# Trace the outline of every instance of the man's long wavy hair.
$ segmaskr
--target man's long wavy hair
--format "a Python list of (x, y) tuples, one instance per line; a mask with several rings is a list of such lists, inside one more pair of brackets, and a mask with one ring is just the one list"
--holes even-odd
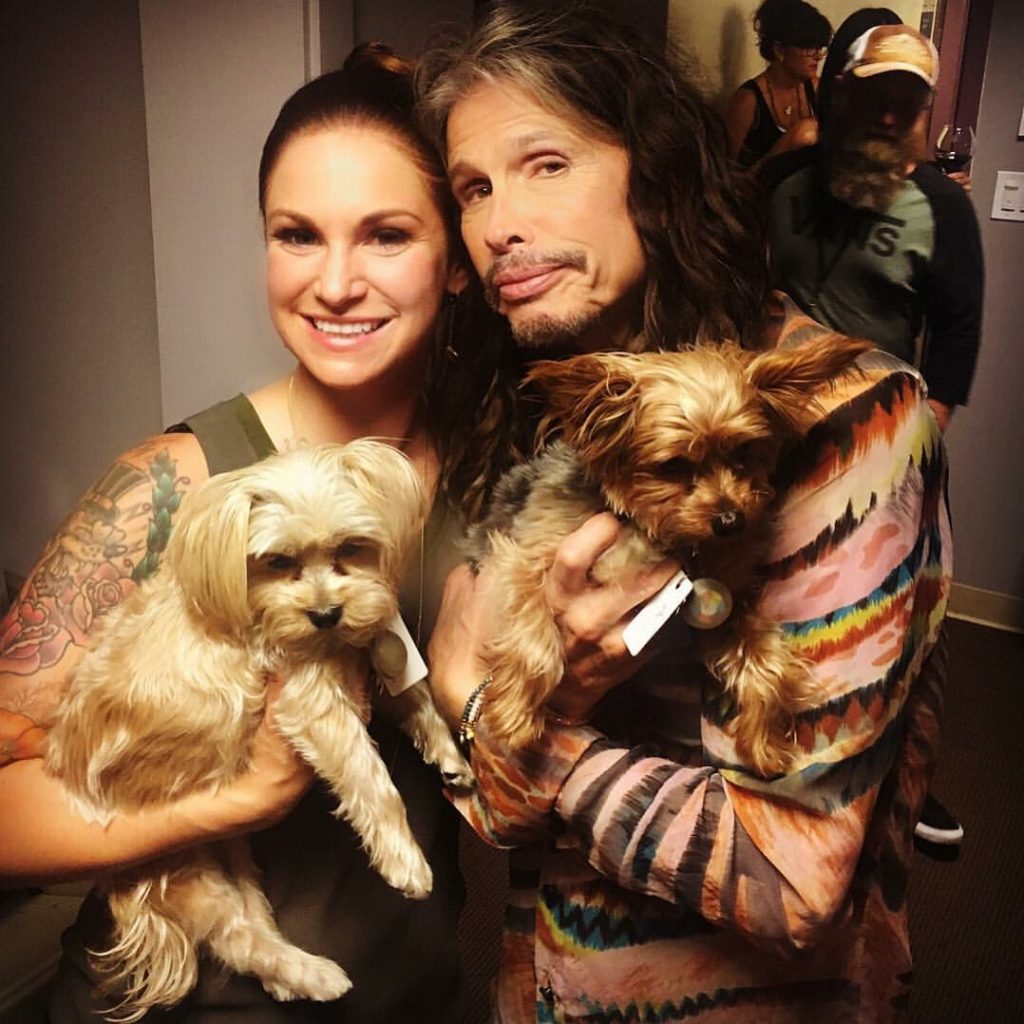
[[(548, 110), (625, 149), (629, 157), (628, 205), (646, 257), (647, 275), (644, 299), (644, 341), (647, 348), (674, 348), (702, 340), (734, 339), (756, 345), (768, 286), (763, 223), (750, 182), (739, 175), (729, 157), (724, 127), (719, 117), (687, 79), (678, 56), (661, 54), (631, 29), (582, 4), (556, 5), (500, 2), (489, 6), (467, 37), (429, 50), (419, 62), (416, 76), (420, 115), (425, 131), (445, 153), (447, 117), (457, 102), (479, 83), (508, 83), (528, 94)], [(500, 388), (491, 390), (490, 399), (499, 400)], [(512, 405), (516, 398), (506, 393), (503, 400)]]

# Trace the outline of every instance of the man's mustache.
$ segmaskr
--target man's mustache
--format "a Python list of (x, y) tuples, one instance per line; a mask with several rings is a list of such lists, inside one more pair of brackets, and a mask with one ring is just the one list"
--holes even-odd
[(528, 276), (532, 270), (543, 268), (567, 268), (583, 272), (587, 270), (588, 263), (586, 253), (581, 250), (566, 249), (544, 253), (513, 253), (496, 257), (483, 277), (483, 287), (486, 300), (492, 307), (497, 308), (500, 300), (499, 285), (495, 283), (496, 278), (511, 275), (519, 275)]

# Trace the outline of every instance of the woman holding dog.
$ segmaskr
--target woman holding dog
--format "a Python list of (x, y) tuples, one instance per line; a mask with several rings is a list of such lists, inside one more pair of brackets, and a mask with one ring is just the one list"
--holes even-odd
[[(390, 440), (410, 457), (429, 493), (435, 491), (442, 468), (459, 461), (458, 434), (475, 416), (450, 390), (438, 401), (439, 377), (479, 371), (487, 346), (460, 357), (457, 340), (468, 327), (467, 279), (443, 168), (411, 123), (412, 92), (407, 66), (380, 47), (353, 53), (344, 69), (310, 82), (286, 102), (265, 144), (259, 174), (259, 198), (266, 231), (267, 290), (272, 321), (298, 363), (290, 376), (213, 408), (121, 455), (72, 513), (47, 548), (4, 622), (0, 655), (0, 765), (0, 875), (11, 884), (90, 876), (203, 841), (252, 832), (252, 848), (282, 932), (304, 949), (334, 958), (351, 975), (355, 987), (336, 1004), (276, 1003), (253, 978), (225, 977), (211, 966), (173, 1019), (246, 1023), (334, 1020), (339, 1022), (452, 1021), (458, 1018), (459, 970), (455, 928), (464, 895), (456, 858), (457, 818), (442, 796), (440, 778), (395, 730), (375, 720), (375, 738), (408, 808), (410, 822), (434, 872), (434, 892), (423, 902), (406, 900), (371, 871), (353, 831), (331, 813), (336, 803), (265, 721), (256, 736), (251, 766), (231, 787), (116, 819), (105, 830), (71, 811), (57, 783), (43, 774), (39, 756), (56, 701), (68, 675), (82, 657), (93, 626), (143, 578), (156, 569), (179, 507), (207, 477), (301, 442), (343, 442), (368, 435)], [(103, 1003), (85, 950), (105, 947), (105, 905), (91, 896), (69, 934), (50, 1009), (54, 1022), (92, 1021)], [(404, 618), (425, 649), (445, 571), (458, 559), (450, 540), (460, 526), (442, 494), (424, 532), (403, 592)]]

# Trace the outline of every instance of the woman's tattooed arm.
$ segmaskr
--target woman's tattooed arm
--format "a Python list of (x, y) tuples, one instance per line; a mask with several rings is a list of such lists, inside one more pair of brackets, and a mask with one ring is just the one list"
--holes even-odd
[(205, 465), (194, 438), (188, 435), (163, 435), (121, 456), (85, 495), (49, 543), (0, 625), (0, 766), (22, 758), (37, 756), (68, 675), (81, 659), (93, 628), (140, 582), (157, 569), (179, 505), (192, 480), (205, 478)]

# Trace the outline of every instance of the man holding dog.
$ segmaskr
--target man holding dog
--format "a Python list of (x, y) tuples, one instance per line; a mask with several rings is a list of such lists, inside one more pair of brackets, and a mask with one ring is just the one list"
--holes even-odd
[[(629, 657), (621, 634), (636, 608), (660, 588), (677, 567), (667, 562), (636, 585), (597, 587), (587, 571), (620, 529), (612, 515), (597, 516), (563, 543), (545, 589), (565, 642), (569, 667), (540, 742), (513, 756), (491, 740), (476, 718), (486, 695), (484, 647), (490, 628), (487, 573), (455, 572), (431, 647), (432, 679), (441, 708), (468, 738), (480, 788), (462, 809), (485, 839), (515, 848), (495, 1018), (504, 1022), (714, 1019), (720, 1021), (877, 1021), (906, 1015), (909, 957), (904, 887), (912, 827), (926, 787), (938, 731), (944, 651), (939, 639), (951, 567), (942, 442), (915, 371), (884, 353), (860, 360), (861, 373), (822, 390), (820, 420), (788, 457), (776, 480), (778, 524), (758, 611), (781, 627), (815, 674), (822, 696), (798, 718), (796, 764), (779, 776), (762, 777), (729, 746), (731, 709), (673, 631), (663, 629), (657, 656)], [(736, 337), (752, 342), (763, 330), (763, 246), (729, 169), (724, 132), (693, 89), (638, 39), (589, 10), (527, 11), (496, 4), (462, 45), (424, 61), (424, 108), (445, 153), (467, 247), (488, 292), (526, 356), (610, 349), (641, 351)], [(820, 327), (790, 309), (775, 331), (781, 345), (811, 341)]]

